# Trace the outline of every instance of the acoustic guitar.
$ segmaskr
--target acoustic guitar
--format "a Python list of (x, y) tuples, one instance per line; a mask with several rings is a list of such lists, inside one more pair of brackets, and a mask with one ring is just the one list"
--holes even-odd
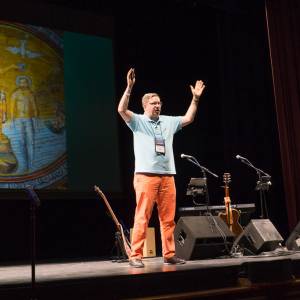
[(116, 226), (118, 232), (121, 239), (122, 245), (123, 249), (128, 258), (130, 258), (131, 252), (131, 245), (125, 234), (122, 226), (118, 220), (111, 207), (106, 197), (103, 192), (99, 189), (99, 187), (95, 185), (94, 188), (94, 189), (97, 193), (104, 201), (107, 208)]
[(231, 202), (229, 194), (229, 184), (231, 181), (231, 177), (230, 173), (223, 173), (223, 178), (225, 194), (224, 200), (225, 204), (225, 212), (219, 213), (219, 215), (228, 226), (231, 232), (232, 232), (237, 236), (244, 231), (243, 230), (243, 229), (239, 222), (240, 213), (239, 210), (231, 208)]

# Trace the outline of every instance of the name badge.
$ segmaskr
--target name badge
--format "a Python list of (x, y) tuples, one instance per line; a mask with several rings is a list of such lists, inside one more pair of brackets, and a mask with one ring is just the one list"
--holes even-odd
[(155, 137), (155, 152), (159, 155), (165, 155), (165, 143), (163, 138), (159, 137)]

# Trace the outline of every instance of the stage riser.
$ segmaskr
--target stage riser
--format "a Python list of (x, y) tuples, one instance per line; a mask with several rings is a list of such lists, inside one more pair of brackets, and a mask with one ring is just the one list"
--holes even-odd
[[(188, 299), (243, 299), (247, 300), (284, 299), (296, 300), (300, 299), (300, 279), (295, 278), (294, 272), (300, 266), (300, 254), (295, 258), (251, 258), (244, 258), (245, 262), (241, 259), (231, 260), (230, 264), (227, 259), (217, 260), (204, 260), (194, 261), (182, 266), (164, 266), (159, 258), (145, 260), (146, 269), (132, 269), (123, 263), (99, 262), (90, 262), (87, 269), (82, 263), (66, 265), (66, 269), (73, 272), (63, 274), (59, 277), (50, 279), (44, 276), (42, 282), (38, 275), (36, 293), (39, 299), (68, 299), (77, 300), (122, 299), (168, 295), (174, 295), (169, 299), (190, 295)], [(2, 270), (0, 276), (0, 300), (10, 300), (29, 299), (31, 295), (30, 284), (27, 271), (26, 274), (27, 282), (20, 282), (20, 274), (16, 274), (16, 280), (8, 286), (6, 273)], [(53, 275), (53, 266), (44, 265), (43, 273), (49, 272), (49, 276)], [(89, 270), (90, 277), (83, 277), (83, 273), (87, 274)], [(12, 273), (9, 269), (7, 275)], [(57, 269), (61, 269), (58, 263)], [(78, 278), (71, 277), (76, 275)]]

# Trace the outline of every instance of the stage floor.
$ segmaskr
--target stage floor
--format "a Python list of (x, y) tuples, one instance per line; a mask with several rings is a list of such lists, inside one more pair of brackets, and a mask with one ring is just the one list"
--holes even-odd
[[(287, 253), (279, 255), (273, 254), (269, 256), (248, 256), (232, 258), (219, 258), (189, 261), (184, 265), (164, 265), (162, 257), (148, 258), (144, 259), (145, 267), (138, 269), (129, 267), (128, 262), (114, 262), (110, 260), (86, 260), (58, 263), (37, 263), (36, 268), (36, 287), (35, 291), (39, 299), (87, 299), (117, 299), (150, 297), (149, 299), (164, 295), (181, 294), (188, 295), (198, 295), (198, 299), (201, 293), (209, 297), (209, 293), (224, 291), (239, 291), (239, 295), (251, 289), (251, 285), (261, 285), (288, 284), (294, 286), (298, 284), (300, 257), (300, 253)], [(25, 299), (24, 294), (29, 296), (32, 291), (31, 284), (31, 265), (8, 265), (0, 267), (0, 293), (1, 299)], [(242, 287), (240, 278), (246, 279), (248, 283)]]

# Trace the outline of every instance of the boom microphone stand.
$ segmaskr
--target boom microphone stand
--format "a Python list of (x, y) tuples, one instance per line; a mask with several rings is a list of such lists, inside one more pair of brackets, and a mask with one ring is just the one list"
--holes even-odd
[(29, 197), (30, 201), (30, 209), (31, 241), (31, 293), (31, 300), (33, 300), (37, 299), (36, 296), (36, 283), (35, 276), (36, 254), (36, 210), (40, 205), (40, 200), (33, 188), (31, 186), (27, 186), (29, 187), (26, 187), (26, 191)]
[[(218, 178), (219, 176), (212, 172), (208, 169), (200, 164), (196, 158), (192, 156), (183, 154), (181, 154), (181, 158), (185, 158), (192, 163), (201, 169), (202, 174), (202, 178), (206, 183), (207, 179), (206, 173), (208, 173), (213, 176), (213, 177)], [(205, 188), (204, 194), (205, 192), (206, 202), (207, 209), (208, 211), (209, 203), (209, 196), (207, 184), (205, 184), (204, 190)]]
[(271, 176), (262, 170), (254, 166), (248, 159), (243, 157), (239, 155), (236, 155), (236, 158), (240, 160), (240, 161), (256, 171), (258, 178), (257, 184), (255, 190), (259, 192), (261, 211), (260, 219), (268, 218), (268, 211), (266, 201), (266, 191), (268, 191), (272, 183), (271, 182)]
[[(205, 190), (207, 206), (207, 212), (206, 216), (209, 222), (211, 231), (218, 230), (219, 233), (223, 240), (224, 244), (224, 249), (230, 254), (230, 250), (228, 246), (228, 243), (226, 235), (218, 223), (209, 210), (209, 197), (207, 185), (205, 185)], [(202, 175), (205, 179), (206, 181), (206, 173), (208, 173), (214, 177), (216, 178), (220, 177), (208, 169), (200, 164), (195, 157), (183, 154), (181, 154), (181, 158), (185, 158), (189, 161), (194, 164), (201, 169)]]

